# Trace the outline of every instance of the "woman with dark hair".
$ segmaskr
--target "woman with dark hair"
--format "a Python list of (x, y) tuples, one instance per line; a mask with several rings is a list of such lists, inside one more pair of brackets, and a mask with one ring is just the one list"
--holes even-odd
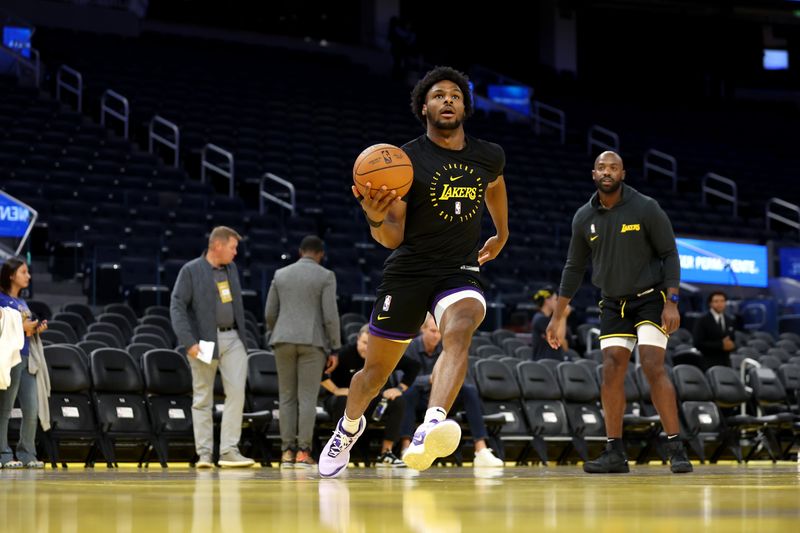
[[(7, 307), (18, 311), (22, 316), (25, 335), (24, 345), (20, 352), (21, 362), (11, 368), (11, 380), (8, 389), (0, 391), (0, 467), (5, 468), (43, 468), (45, 464), (37, 459), (35, 451), (35, 439), (38, 415), (38, 403), (36, 377), (29, 371), (30, 337), (48, 328), (45, 321), (34, 320), (26, 303), (19, 295), (21, 290), (28, 287), (31, 277), (26, 263), (18, 258), (10, 258), (4, 262), (0, 271), (0, 307)], [(18, 394), (23, 415), (19, 441), (16, 450), (16, 460), (8, 442), (8, 427), (11, 411)]]

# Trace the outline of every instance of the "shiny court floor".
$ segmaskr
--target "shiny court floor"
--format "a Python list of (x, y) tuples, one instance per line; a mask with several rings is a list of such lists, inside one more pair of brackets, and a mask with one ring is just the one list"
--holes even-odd
[(800, 468), (794, 463), (697, 466), (694, 474), (670, 475), (665, 466), (636, 466), (630, 475), (588, 476), (577, 467), (532, 467), (480, 470), (469, 468), (435, 468), (423, 473), (353, 468), (342, 479), (320, 480), (314, 471), (271, 468), (199, 471), (185, 467), (138, 469), (133, 468), (85, 470), (77, 465), (66, 470), (26, 471), (0, 470), (0, 532), (215, 532), (236, 533), (253, 531), (408, 532), (528, 531), (689, 532), (701, 530), (736, 532), (776, 531), (791, 532), (800, 530)]

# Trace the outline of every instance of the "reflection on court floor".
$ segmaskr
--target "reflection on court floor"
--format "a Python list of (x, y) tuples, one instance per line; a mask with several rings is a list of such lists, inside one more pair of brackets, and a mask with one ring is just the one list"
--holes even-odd
[(800, 471), (795, 463), (700, 466), (694, 474), (675, 476), (662, 466), (636, 466), (630, 475), (588, 476), (575, 467), (483, 469), (461, 468), (435, 468), (421, 474), (411, 470), (394, 471), (353, 468), (341, 479), (321, 479), (312, 471), (259, 468), (244, 470), (197, 471), (187, 468), (137, 470), (133, 468), (85, 470), (79, 467), (56, 471), (0, 471), (0, 531), (107, 532), (204, 532), (295, 531), (364, 532), (383, 531), (434, 532), (564, 530), (645, 531), (693, 531), (703, 527), (728, 531), (795, 530), (800, 519)]

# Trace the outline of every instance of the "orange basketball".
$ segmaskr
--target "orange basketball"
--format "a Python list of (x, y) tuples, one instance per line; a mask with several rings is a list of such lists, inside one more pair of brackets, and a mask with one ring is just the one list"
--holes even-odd
[(376, 144), (365, 149), (356, 159), (353, 170), (353, 181), (360, 194), (366, 195), (366, 183), (370, 182), (373, 192), (385, 185), (390, 191), (394, 190), (398, 197), (404, 196), (410, 190), (413, 180), (413, 168), (410, 159), (402, 149), (390, 144)]

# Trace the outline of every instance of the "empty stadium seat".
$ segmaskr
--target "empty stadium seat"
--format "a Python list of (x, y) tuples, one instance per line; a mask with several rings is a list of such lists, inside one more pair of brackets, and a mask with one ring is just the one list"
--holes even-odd
[(141, 363), (144, 379), (145, 395), (154, 433), (159, 445), (164, 462), (169, 462), (169, 447), (180, 447), (192, 463), (195, 455), (191, 408), (192, 408), (192, 380), (191, 369), (185, 356), (171, 350), (151, 349), (142, 356)]
[(90, 370), (93, 384), (92, 401), (96, 411), (101, 437), (106, 443), (104, 452), (106, 461), (109, 467), (117, 467), (116, 444), (120, 442), (139, 445), (142, 450), (137, 460), (140, 466), (146, 461), (152, 449), (158, 454), (161, 465), (166, 467), (166, 463), (159, 449), (157, 440), (152, 429), (143, 392), (142, 378), (138, 367), (131, 356), (123, 350), (112, 348), (102, 348), (92, 352), (90, 359)]

